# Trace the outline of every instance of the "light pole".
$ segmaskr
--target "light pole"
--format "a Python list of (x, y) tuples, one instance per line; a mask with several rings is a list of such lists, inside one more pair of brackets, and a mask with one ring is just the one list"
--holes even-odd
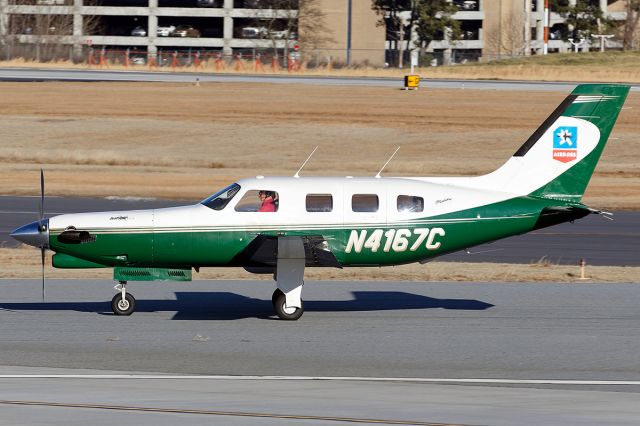
[(543, 18), (544, 24), (544, 30), (543, 51), (543, 55), (547, 55), (548, 53), (549, 30), (550, 21), (550, 17), (549, 4), (548, 0), (544, 0), (544, 14)]
[(352, 39), (351, 41), (352, 33), (352, 0), (348, 0), (347, 7), (347, 38), (346, 42), (347, 46), (346, 45), (347, 50), (346, 55), (346, 65), (349, 66), (351, 65), (351, 49)]

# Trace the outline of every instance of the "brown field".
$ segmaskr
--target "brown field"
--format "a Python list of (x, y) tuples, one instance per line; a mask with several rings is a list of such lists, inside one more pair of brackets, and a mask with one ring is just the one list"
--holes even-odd
[[(292, 175), (316, 144), (321, 146), (302, 174), (313, 175), (374, 175), (397, 145), (403, 147), (387, 170), (388, 176), (482, 174), (497, 168), (510, 156), (567, 94), (557, 93), (424, 89), (413, 93), (388, 88), (281, 85), (204, 84), (198, 87), (186, 84), (83, 83), (0, 83), (0, 132), (2, 139), (0, 146), (0, 194), (36, 195), (39, 190), (38, 168), (45, 168), (48, 195), (77, 196), (131, 196), (200, 199), (238, 178), (255, 175)], [(540, 264), (528, 265), (433, 263), (380, 269), (308, 270), (307, 279), (346, 279), (529, 281), (576, 281), (577, 267)], [(637, 113), (640, 100), (633, 94), (626, 105), (635, 108), (623, 111), (613, 136), (584, 200), (598, 209), (640, 209), (640, 145), (635, 141), (640, 129)], [(39, 277), (39, 255), (35, 249), (0, 249), (0, 277)], [(638, 282), (639, 268), (615, 268), (589, 267), (588, 272), (596, 281)], [(49, 277), (110, 278), (111, 270), (60, 271), (47, 267)], [(209, 269), (198, 276), (208, 278), (256, 278), (238, 269)]]
[[(590, 280), (580, 280), (580, 270), (578, 266), (548, 264), (543, 258), (540, 262), (532, 264), (508, 264), (445, 262), (435, 261), (424, 265), (416, 264), (379, 268), (348, 268), (342, 269), (316, 268), (307, 268), (305, 272), (305, 280), (350, 280), (423, 281), (453, 281), (506, 282), (550, 282), (573, 283), (607, 282), (640, 283), (640, 267), (626, 267), (586, 266), (586, 275)], [(40, 254), (38, 249), (32, 248), (4, 249), (0, 247), (0, 278), (38, 278), (41, 274)], [(84, 279), (112, 279), (113, 275), (112, 269), (63, 270), (51, 268), (51, 253), (48, 252), (47, 264), (45, 274), (50, 279), (61, 278)], [(204, 268), (198, 273), (193, 273), (194, 280), (203, 279), (254, 279), (272, 280), (272, 275), (258, 275), (250, 274), (240, 268)]]
[[(311, 175), (374, 175), (397, 145), (403, 147), (387, 169), (387, 176), (482, 174), (499, 167), (521, 144), (567, 94), (561, 93), (423, 89), (409, 92), (387, 88), (297, 85), (187, 84), (105, 83), (0, 83), (0, 133), (3, 139), (0, 148), (0, 194), (34, 195), (39, 191), (37, 169), (45, 167), (48, 194), (70, 196), (131, 196), (200, 199), (236, 179), (254, 175), (292, 175), (315, 145), (321, 146), (302, 174)], [(640, 127), (637, 113), (640, 99), (632, 93), (623, 112), (584, 199), (593, 207), (618, 210), (640, 208), (640, 145), (636, 140)]]

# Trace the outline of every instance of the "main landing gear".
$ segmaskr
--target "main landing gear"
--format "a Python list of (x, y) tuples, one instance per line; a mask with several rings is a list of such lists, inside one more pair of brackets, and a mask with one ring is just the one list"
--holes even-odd
[(280, 289), (276, 289), (272, 296), (272, 301), (275, 312), (278, 317), (283, 320), (297, 320), (301, 317), (304, 312), (304, 302), (300, 299), (300, 307), (288, 307), (286, 301), (286, 296)]
[(304, 312), (304, 306), (301, 296), (304, 275), (304, 271), (306, 263), (304, 246), (301, 238), (297, 237), (283, 237), (278, 239), (278, 256), (275, 277), (277, 288), (273, 294), (272, 301), (276, 315), (283, 320), (296, 320), (300, 318)]
[(111, 304), (112, 310), (115, 315), (126, 316), (131, 315), (135, 310), (136, 305), (136, 301), (132, 294), (126, 292), (126, 281), (120, 281), (114, 288), (119, 292), (113, 298)]

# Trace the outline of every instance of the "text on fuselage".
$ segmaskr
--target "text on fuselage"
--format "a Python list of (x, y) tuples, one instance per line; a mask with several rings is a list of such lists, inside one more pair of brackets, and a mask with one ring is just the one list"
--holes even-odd
[(436, 250), (441, 246), (441, 242), (435, 240), (439, 237), (445, 236), (445, 231), (441, 228), (414, 228), (413, 230), (407, 229), (391, 229), (387, 230), (379, 229), (372, 230), (369, 235), (369, 230), (352, 230), (346, 248), (346, 253), (354, 252), (359, 253), (364, 249), (369, 250), (374, 253), (380, 250), (383, 252), (396, 252), (415, 251), (419, 249), (423, 246), (428, 250)]

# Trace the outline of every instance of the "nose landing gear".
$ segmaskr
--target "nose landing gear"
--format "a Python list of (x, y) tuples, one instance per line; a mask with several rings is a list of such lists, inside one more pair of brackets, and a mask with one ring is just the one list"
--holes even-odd
[(116, 315), (123, 316), (127, 316), (132, 314), (135, 310), (136, 305), (136, 301), (132, 294), (126, 292), (126, 281), (121, 281), (114, 287), (119, 293), (114, 296), (111, 302), (112, 311)]

